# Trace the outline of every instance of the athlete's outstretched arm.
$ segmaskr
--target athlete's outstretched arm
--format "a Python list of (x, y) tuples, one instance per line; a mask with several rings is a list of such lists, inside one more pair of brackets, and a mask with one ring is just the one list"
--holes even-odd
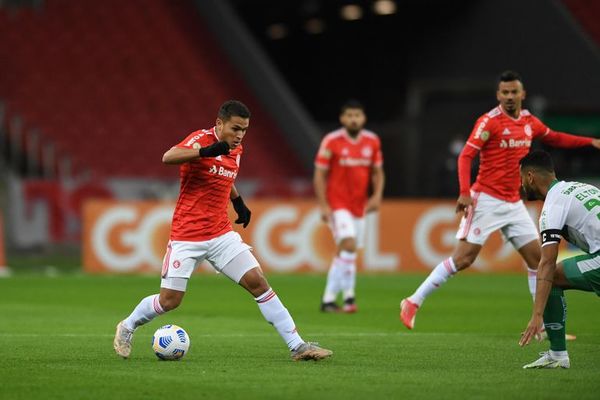
[(371, 180), (373, 192), (367, 204), (366, 208), (366, 212), (370, 212), (378, 210), (381, 204), (384, 189), (385, 181), (385, 174), (382, 166), (377, 166), (372, 168), (371, 175)]
[(313, 179), (314, 189), (321, 212), (321, 217), (324, 222), (328, 222), (330, 218), (331, 214), (331, 209), (328, 204), (326, 196), (327, 178), (328, 170), (317, 166), (316, 165)]
[(553, 284), (557, 258), (558, 254), (558, 243), (550, 243), (543, 246), (541, 250), (541, 259), (537, 271), (537, 285), (535, 298), (532, 315), (530, 321), (519, 342), (521, 346), (527, 345), (534, 337), (539, 337), (541, 330), (544, 310)]
[(175, 165), (185, 163), (201, 157), (216, 157), (220, 155), (224, 155), (229, 153), (230, 149), (229, 145), (223, 141), (219, 141), (209, 146), (198, 149), (181, 148), (175, 146), (170, 149), (163, 155), (162, 162), (166, 164), (170, 164)]
[(550, 130), (540, 139), (546, 144), (554, 147), (569, 148), (574, 148), (586, 146), (590, 145), (596, 148), (600, 149), (600, 139), (596, 139), (588, 137), (582, 136), (578, 136), (566, 133), (555, 131)]
[(173, 147), (166, 152), (165, 152), (162, 158), (162, 162), (165, 164), (175, 165), (185, 163), (191, 161), (200, 157), (198, 149), (189, 149), (183, 148)]

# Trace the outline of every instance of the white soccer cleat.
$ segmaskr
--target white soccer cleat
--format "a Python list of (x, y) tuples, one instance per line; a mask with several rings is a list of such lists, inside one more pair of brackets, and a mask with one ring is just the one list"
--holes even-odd
[(131, 345), (134, 331), (129, 329), (124, 326), (123, 321), (120, 321), (116, 328), (116, 332), (113, 344), (116, 354), (124, 358), (128, 358), (131, 352), (132, 344)]
[(566, 369), (570, 368), (570, 362), (569, 357), (557, 358), (552, 357), (549, 351), (545, 352), (540, 352), (541, 357), (537, 360), (529, 364), (523, 366), (523, 369), (550, 369), (561, 368)]
[(316, 361), (330, 357), (333, 353), (331, 350), (322, 348), (317, 343), (311, 342), (305, 342), (300, 345), (295, 349), (291, 351), (291, 358), (295, 361), (314, 360)]

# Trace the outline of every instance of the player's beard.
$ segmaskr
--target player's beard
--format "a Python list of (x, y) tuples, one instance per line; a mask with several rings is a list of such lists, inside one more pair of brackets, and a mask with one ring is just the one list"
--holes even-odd
[(360, 133), (361, 129), (361, 127), (351, 126), (350, 127), (346, 127), (346, 130), (351, 137), (355, 137)]
[(538, 200), (542, 197), (531, 187), (525, 186), (523, 186), (523, 190), (525, 194), (525, 197), (527, 201), (533, 201)]

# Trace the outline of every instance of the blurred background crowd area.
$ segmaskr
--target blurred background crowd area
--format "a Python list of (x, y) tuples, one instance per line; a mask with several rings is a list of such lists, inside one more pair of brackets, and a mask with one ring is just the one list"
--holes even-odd
[[(478, 116), (494, 107), (497, 75), (506, 68), (520, 71), (528, 94), (525, 106), (553, 129), (600, 138), (600, 2), (589, 0), (522, 1), (468, 0), (458, 2), (422, 0), (0, 0), (0, 198), (6, 247), (15, 253), (58, 246), (81, 249), (81, 206), (91, 198), (126, 200), (174, 200), (178, 192), (178, 168), (161, 164), (162, 154), (192, 131), (213, 126), (219, 104), (233, 98), (243, 101), (252, 111), (251, 127), (244, 141), (245, 151), (237, 186), (246, 199), (312, 199), (313, 160), (323, 134), (338, 127), (339, 106), (349, 98), (359, 99), (366, 107), (369, 128), (380, 135), (385, 156), (386, 198), (449, 199), (457, 197), (456, 159)], [(592, 149), (552, 150), (560, 177), (600, 183), (600, 158)]]

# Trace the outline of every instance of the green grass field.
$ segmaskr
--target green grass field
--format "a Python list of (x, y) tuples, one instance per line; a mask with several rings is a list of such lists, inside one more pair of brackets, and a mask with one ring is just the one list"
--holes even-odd
[[(72, 274), (51, 278), (24, 274), (0, 280), (0, 399), (154, 399), (158, 398), (191, 399), (268, 399), (325, 398), (329, 399), (456, 398), (557, 398), (598, 399), (600, 387), (600, 301), (594, 294), (568, 292), (569, 309), (568, 331), (577, 334), (578, 340), (569, 344), (572, 366), (570, 370), (522, 370), (520, 366), (537, 358), (538, 352), (547, 349), (547, 343), (534, 344), (524, 349), (517, 346), (519, 334), (528, 321), (531, 303), (524, 276), (498, 276), (464, 275), (453, 279), (441, 290), (430, 298), (418, 315), (416, 330), (409, 333), (398, 321), (398, 304), (401, 297), (412, 291), (423, 276), (360, 276), (358, 289), (360, 312), (354, 315), (325, 315), (317, 312), (324, 276), (270, 276), (270, 282), (293, 315), (304, 339), (316, 341), (334, 350), (333, 358), (320, 362), (292, 363), (283, 341), (263, 319), (251, 297), (222, 276), (202, 275), (193, 277), (183, 306), (137, 330), (131, 360), (121, 360), (111, 350), (114, 327), (144, 296), (157, 291), (158, 279), (149, 277), (94, 277)], [(173, 322), (184, 327), (191, 336), (190, 353), (181, 362), (162, 362), (157, 360), (150, 347), (151, 335), (157, 327)]]

